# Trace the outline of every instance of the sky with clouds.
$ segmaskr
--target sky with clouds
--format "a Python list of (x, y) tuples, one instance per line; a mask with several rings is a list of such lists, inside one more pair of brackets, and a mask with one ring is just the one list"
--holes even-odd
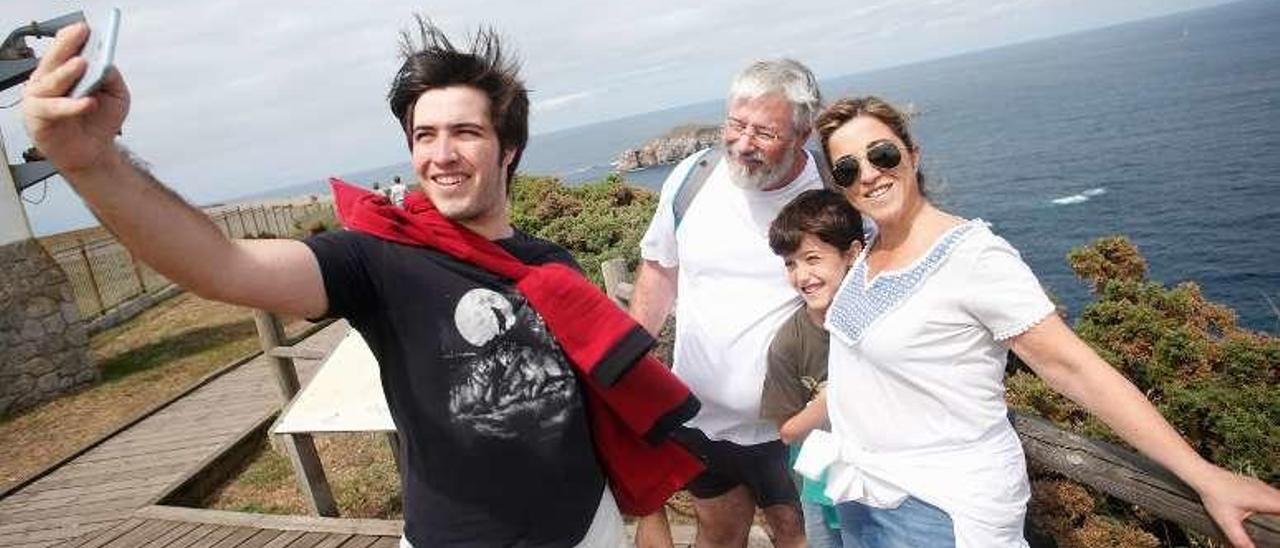
[[(469, 1), (465, 0), (328, 2), (225, 0), (200, 2), (160, 0), (66, 2), (43, 0), (4, 0), (0, 35), (32, 20), (44, 20), (80, 9), (93, 16), (117, 5), (123, 10), (117, 61), (134, 97), (122, 140), (150, 163), (158, 176), (192, 201), (203, 203), (404, 161), (408, 158), (384, 97), (396, 67), (399, 31), (408, 27), (414, 13), (423, 13), (459, 39), (481, 25), (495, 27), (518, 53), (533, 104), (531, 133), (536, 134), (717, 98), (735, 72), (757, 57), (791, 56), (806, 63), (823, 79), (1224, 3), (1219, 0), (895, 0), (782, 2), (757, 0), (682, 2)], [(66, 185), (56, 179), (47, 189), (36, 186), (25, 193), (27, 214), (37, 234), (92, 224), (92, 219)], [(19, 106), (0, 110), (0, 127), (11, 163), (30, 144), (21, 125)], [(0, 93), (0, 108), (20, 98), (20, 87)], [(49, 40), (27, 41), (40, 53)]]

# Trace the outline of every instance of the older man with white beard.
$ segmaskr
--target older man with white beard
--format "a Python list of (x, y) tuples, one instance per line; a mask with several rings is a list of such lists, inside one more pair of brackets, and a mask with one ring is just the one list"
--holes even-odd
[[(787, 452), (775, 423), (759, 415), (767, 349), (776, 330), (801, 303), (787, 282), (785, 268), (768, 247), (767, 230), (781, 208), (804, 190), (822, 187), (819, 164), (804, 148), (821, 100), (813, 73), (797, 61), (782, 59), (755, 62), (737, 76), (731, 86), (723, 132), (723, 155), (691, 202), (676, 199), (680, 187), (697, 178), (688, 176), (707, 151), (695, 154), (676, 167), (663, 185), (658, 208), (641, 243), (642, 259), (629, 312), (655, 335), (675, 304), (677, 317), (673, 369), (703, 403), (700, 413), (690, 422), (686, 445), (705, 460), (708, 469), (686, 487), (694, 498), (698, 521), (697, 546), (745, 546), (756, 507), (763, 509), (778, 546), (804, 546), (804, 534), (797, 493), (787, 466)], [(671, 543), (664, 516), (658, 513), (642, 520), (637, 540), (640, 546), (662, 546)]]

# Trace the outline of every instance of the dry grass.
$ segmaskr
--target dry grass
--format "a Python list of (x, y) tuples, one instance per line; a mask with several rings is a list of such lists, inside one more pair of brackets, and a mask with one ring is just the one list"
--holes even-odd
[[(204, 376), (258, 349), (256, 332), (250, 309), (204, 300), (189, 294), (181, 294), (146, 311), (127, 323), (97, 334), (90, 340), (90, 353), (104, 380), (90, 388), (43, 404), (16, 415), (0, 418), (0, 489), (14, 485), (22, 478), (52, 464), (153, 406), (176, 395)], [(289, 327), (292, 332), (306, 326), (305, 322), (293, 322)]]
[[(316, 447), (341, 516), (345, 518), (402, 519), (402, 504), (399, 479), (391, 453), (382, 434), (362, 433), (315, 436)], [(264, 447), (235, 478), (212, 496), (205, 506), (214, 509), (272, 514), (307, 515), (309, 511), (297, 486), (290, 463), (283, 454), (270, 447)]]

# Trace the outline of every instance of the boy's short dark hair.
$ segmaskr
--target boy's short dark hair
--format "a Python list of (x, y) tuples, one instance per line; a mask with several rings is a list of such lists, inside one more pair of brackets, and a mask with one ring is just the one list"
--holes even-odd
[(512, 182), (528, 137), (529, 94), (518, 75), (518, 62), (503, 54), (498, 33), (491, 29), (481, 29), (472, 36), (470, 47), (465, 50), (455, 47), (440, 28), (424, 17), (416, 15), (417, 37), (408, 31), (402, 32), (401, 51), (405, 61), (394, 78), (388, 96), (390, 109), (405, 132), (408, 144), (412, 149), (413, 110), (418, 98), (426, 91), (453, 86), (468, 86), (485, 94), (489, 100), (490, 120), (497, 134), (503, 151), (516, 151), (508, 170), (508, 186)]
[(775, 254), (784, 257), (797, 251), (804, 236), (810, 234), (843, 252), (847, 251), (854, 241), (863, 241), (862, 217), (843, 195), (827, 189), (812, 189), (803, 192), (782, 208), (778, 215), (771, 223), (768, 234), (770, 247)]

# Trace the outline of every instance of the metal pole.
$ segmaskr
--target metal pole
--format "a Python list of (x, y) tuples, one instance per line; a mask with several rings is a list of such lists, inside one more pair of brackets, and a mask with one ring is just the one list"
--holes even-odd
[(281, 357), (271, 355), (272, 350), (281, 346), (284, 338), (284, 329), (276, 315), (260, 310), (254, 310), (254, 318), (262, 349), (265, 355), (272, 365), (280, 392), (283, 405), (287, 404), (296, 394), (299, 390), (300, 385), (295, 365), (291, 358)]
[(89, 259), (84, 240), (78, 240), (80, 244), (80, 255), (85, 264), (88, 273), (91, 286), (98, 308), (97, 313), (100, 315), (105, 313), (105, 306), (102, 297), (100, 288), (95, 276), (92, 263)]
[(237, 217), (242, 230), (240, 237), (242, 238), (246, 236), (248, 232), (247, 226), (244, 219), (243, 211), (240, 206), (236, 206)]

